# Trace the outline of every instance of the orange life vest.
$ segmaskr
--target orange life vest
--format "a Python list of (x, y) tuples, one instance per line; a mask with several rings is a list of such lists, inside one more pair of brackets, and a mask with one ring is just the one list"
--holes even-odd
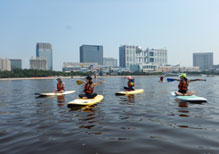
[(58, 83), (57, 86), (57, 90), (59, 91), (64, 90), (64, 83), (62, 82), (60, 83)]
[(187, 91), (188, 89), (188, 83), (185, 81), (183, 81), (181, 80), (178, 86), (179, 90), (182, 90)]
[(134, 80), (129, 80), (128, 83), (128, 87), (131, 88), (135, 86)]
[(94, 90), (95, 89), (91, 87), (92, 83), (93, 82), (89, 83), (86, 83), (84, 88), (84, 92), (87, 94), (92, 94)]

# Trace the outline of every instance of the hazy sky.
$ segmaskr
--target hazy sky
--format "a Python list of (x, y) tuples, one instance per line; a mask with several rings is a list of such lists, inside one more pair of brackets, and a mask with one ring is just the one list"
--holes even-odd
[(133, 45), (138, 45), (144, 48), (167, 48), (168, 52), (168, 64), (180, 64), (186, 66), (192, 66), (192, 52), (214, 52), (214, 63), (219, 65), (219, 0), (0, 0), (0, 57), (7, 58), (19, 58), (23, 59), (23, 66), (29, 69), (29, 58), (35, 55), (36, 42), (48, 42), (52, 44), (53, 52), (54, 66), (55, 70), (61, 70), (63, 62), (70, 61), (75, 62), (79, 62), (79, 46), (83, 44), (99, 44), (104, 46), (104, 56), (119, 58), (119, 46), (124, 44)]

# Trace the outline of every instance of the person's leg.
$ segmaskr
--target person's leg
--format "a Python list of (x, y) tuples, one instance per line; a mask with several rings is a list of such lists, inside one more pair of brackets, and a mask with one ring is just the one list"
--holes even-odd
[(124, 90), (128, 90), (129, 88), (128, 87), (124, 87)]
[(195, 92), (193, 91), (188, 91), (186, 94), (186, 96), (191, 96), (195, 94)]
[(183, 96), (183, 94), (177, 91), (177, 92), (174, 93), (178, 96)]
[(97, 96), (97, 95), (98, 94), (95, 93), (87, 95), (87, 98), (90, 99), (91, 99)]
[(127, 91), (131, 91), (132, 89), (133, 88), (125, 87), (123, 88)]
[(79, 94), (79, 97), (82, 98), (86, 97), (86, 94)]

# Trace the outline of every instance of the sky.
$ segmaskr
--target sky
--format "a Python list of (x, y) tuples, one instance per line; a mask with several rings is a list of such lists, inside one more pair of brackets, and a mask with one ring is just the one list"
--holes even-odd
[(29, 68), (29, 60), (31, 56), (36, 56), (36, 42), (47, 42), (52, 44), (53, 54), (54, 69), (58, 71), (62, 69), (63, 62), (79, 62), (79, 48), (82, 44), (103, 45), (104, 51), (104, 57), (110, 57), (119, 58), (119, 45), (136, 45), (140, 46), (144, 49), (149, 48), (166, 48), (168, 51), (168, 64), (180, 64), (183, 66), (192, 66), (192, 53), (197, 52), (214, 52), (214, 64), (219, 64), (219, 0), (0, 0), (0, 57), (13, 59), (14, 58), (22, 58), (24, 68)]

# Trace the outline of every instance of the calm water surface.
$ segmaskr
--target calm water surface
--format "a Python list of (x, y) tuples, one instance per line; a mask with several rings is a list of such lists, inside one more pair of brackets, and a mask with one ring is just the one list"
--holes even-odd
[(197, 95), (205, 97), (209, 100), (207, 103), (200, 104), (182, 103), (177, 102), (170, 96), (170, 92), (177, 89), (177, 82), (165, 83), (158, 83), (158, 77), (136, 77), (136, 88), (143, 88), (145, 92), (134, 97), (120, 96), (115, 96), (114, 93), (121, 90), (127, 81), (123, 78), (106, 78), (97, 80), (106, 80), (106, 84), (101, 85), (95, 89), (97, 93), (104, 95), (104, 100), (100, 103), (93, 107), (77, 109), (68, 108), (66, 103), (76, 98), (79, 93), (83, 90), (82, 87), (75, 84), (75, 79), (64, 79), (67, 90), (76, 90), (76, 93), (69, 95), (57, 97), (43, 98), (36, 98), (34, 93), (39, 92), (46, 92), (50, 91), (56, 87), (56, 80), (28, 80), (6, 81), (0, 81), (0, 154), (7, 153), (11, 154), (20, 153), (25, 154), (42, 153), (79, 154), (106, 154), (111, 153), (142, 154), (219, 154), (219, 77), (207, 78), (207, 82), (199, 82), (191, 83), (190, 90), (196, 91)]

